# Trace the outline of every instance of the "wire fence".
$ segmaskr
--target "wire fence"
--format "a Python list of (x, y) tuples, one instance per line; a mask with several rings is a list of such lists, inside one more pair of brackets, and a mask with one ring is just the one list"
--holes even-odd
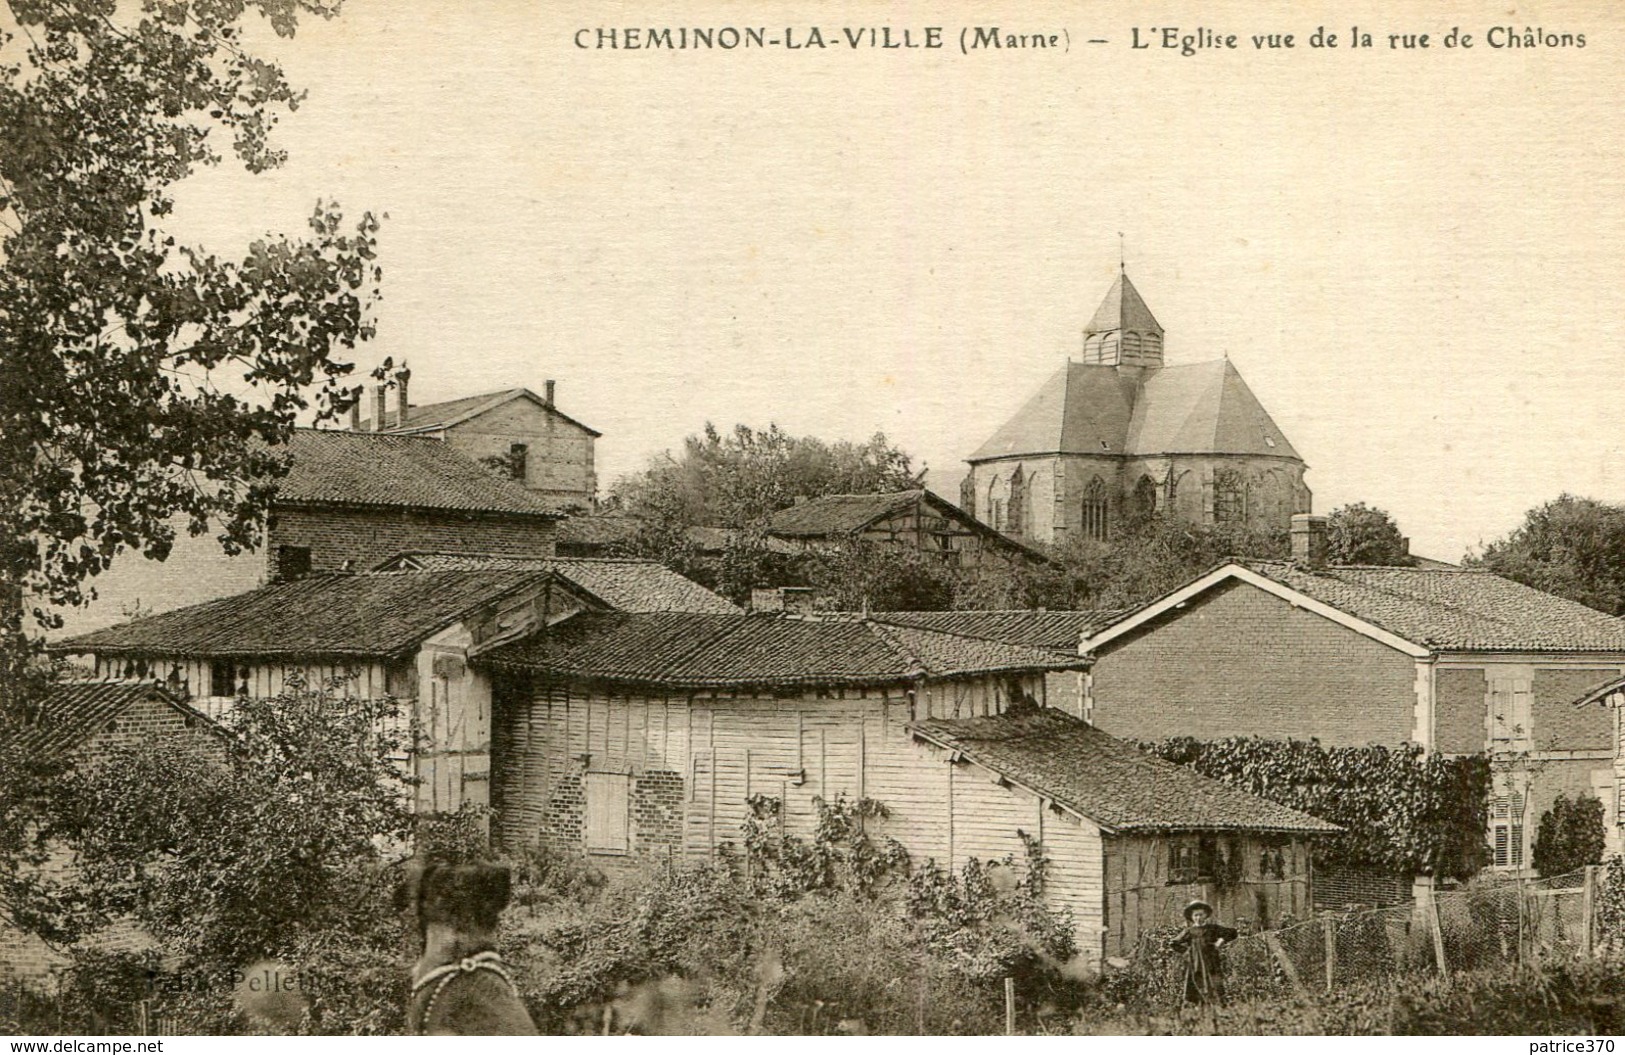
[(1612, 881), (1603, 869), (1593, 868), (1545, 879), (1481, 878), (1457, 890), (1429, 892), (1409, 903), (1383, 908), (1354, 908), (1276, 930), (1242, 936), (1223, 950), (1230, 998), (1275, 997), (1397, 977), (1411, 973), (1474, 970), (1617, 953), (1625, 943), (1600, 912)]

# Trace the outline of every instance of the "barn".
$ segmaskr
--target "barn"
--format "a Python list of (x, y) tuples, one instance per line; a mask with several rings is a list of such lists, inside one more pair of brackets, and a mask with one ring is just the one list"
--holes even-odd
[(491, 672), (493, 805), (498, 836), (510, 846), (537, 843), (578, 849), (606, 868), (641, 858), (703, 859), (738, 839), (753, 796), (775, 798), (787, 833), (811, 836), (820, 800), (871, 799), (887, 808), (876, 833), (895, 838), (916, 858), (956, 869), (970, 860), (1024, 856), (1026, 837), (1038, 839), (1050, 863), (1046, 896), (1055, 908), (1071, 911), (1080, 948), (1093, 960), (1134, 943), (1143, 920), (1177, 918), (1176, 906), (1195, 895), (1266, 921), (1306, 912), (1310, 896), (1308, 840), (1335, 827), (1154, 759), (1045, 703), (1045, 674), (1081, 668), (1084, 659), (1060, 652), (869, 619), (588, 612), (520, 640), (470, 654), (471, 666)]

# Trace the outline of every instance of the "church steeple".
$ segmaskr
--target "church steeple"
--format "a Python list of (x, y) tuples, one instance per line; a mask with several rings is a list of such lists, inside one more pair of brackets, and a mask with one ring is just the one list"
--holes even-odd
[(1156, 368), (1163, 365), (1163, 330), (1124, 271), (1119, 276), (1084, 330), (1082, 362), (1086, 364)]

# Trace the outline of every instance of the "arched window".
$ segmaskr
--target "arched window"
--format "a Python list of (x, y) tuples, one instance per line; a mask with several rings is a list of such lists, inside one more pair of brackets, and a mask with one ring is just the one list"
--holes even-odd
[(996, 477), (989, 482), (985, 522), (998, 531), (1003, 529), (1003, 503), (997, 496), (999, 483)]
[(1109, 500), (1105, 483), (1100, 476), (1095, 475), (1085, 489), (1081, 507), (1081, 530), (1084, 537), (1098, 541), (1106, 541), (1109, 537)]
[(1238, 471), (1227, 469), (1221, 469), (1215, 473), (1214, 482), (1213, 516), (1215, 523), (1226, 524), (1239, 524), (1245, 520), (1245, 490), (1243, 478)]
[(1133, 494), (1133, 508), (1135, 518), (1143, 521), (1151, 518), (1156, 513), (1156, 484), (1149, 475), (1142, 475), (1136, 485)]
[(1022, 535), (1026, 525), (1024, 519), (1026, 491), (1025, 479), (1019, 465), (1010, 479), (1006, 532), (1012, 535)]

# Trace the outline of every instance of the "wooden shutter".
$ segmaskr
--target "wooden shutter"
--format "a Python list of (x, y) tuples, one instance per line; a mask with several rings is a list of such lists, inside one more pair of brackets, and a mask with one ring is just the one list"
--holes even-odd
[(585, 809), (585, 841), (588, 852), (628, 854), (630, 848), (629, 795), (630, 776), (626, 773), (589, 772), (584, 775)]

